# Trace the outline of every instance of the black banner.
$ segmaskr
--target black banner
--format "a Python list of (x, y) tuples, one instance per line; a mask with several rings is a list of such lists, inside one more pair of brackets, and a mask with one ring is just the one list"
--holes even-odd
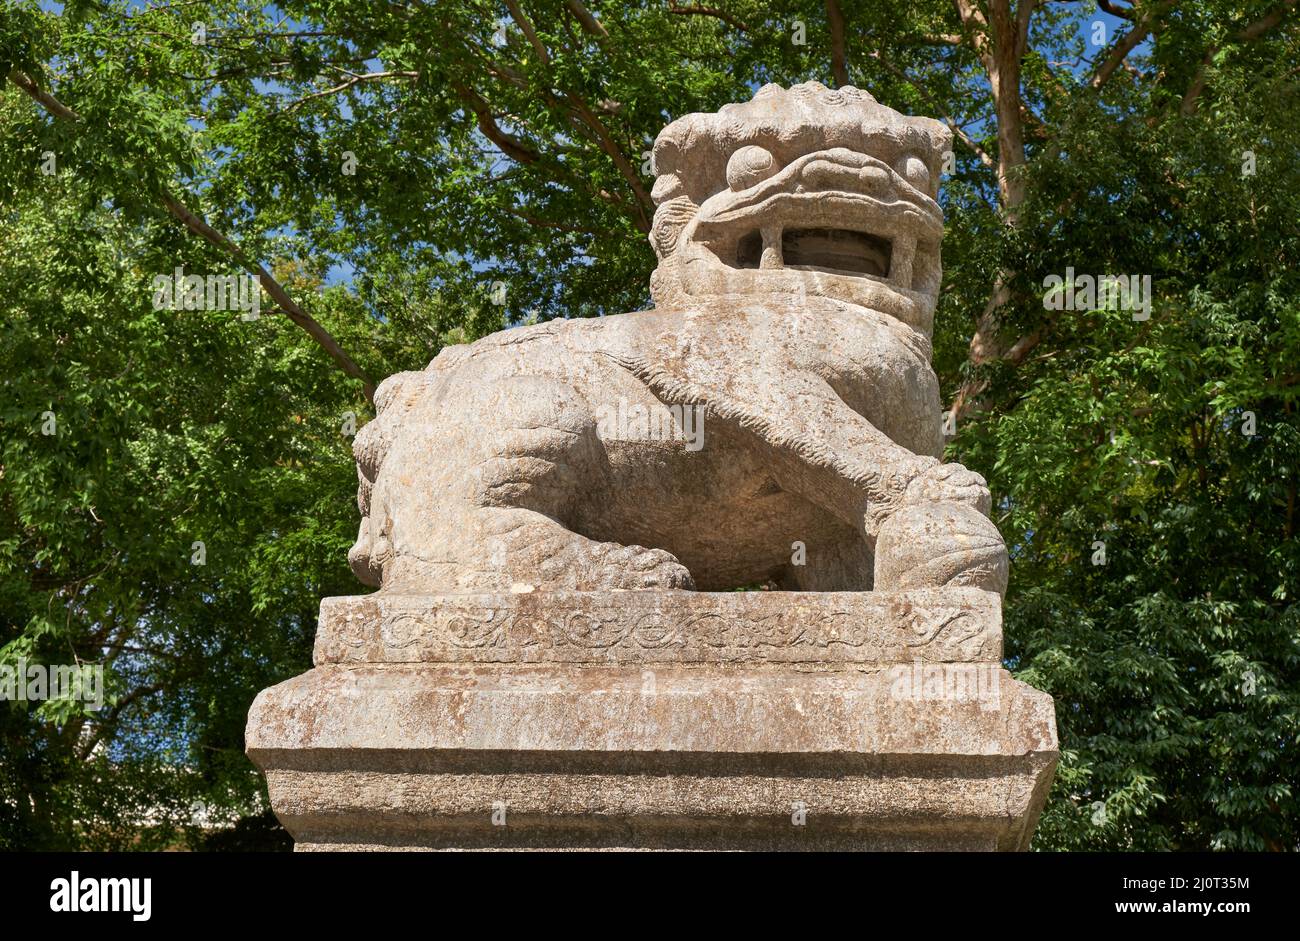
[(1227, 929), (1254, 915), (1284, 916), (1295, 908), (1294, 898), (1283, 898), (1300, 874), (1295, 855), (897, 854), (609, 854), (557, 853), (231, 854), (12, 854), (3, 856), (6, 920), (11, 926), (38, 920), (87, 927), (112, 924), (119, 929), (253, 927), (338, 928), (354, 922), (378, 925), (437, 913), (464, 930), (486, 914), (482, 927), (499, 928), (513, 917), (531, 926), (562, 920), (592, 926), (592, 916), (608, 916), (607, 926), (654, 913), (697, 929), (703, 921), (733, 926), (784, 914), (805, 921), (816, 910), (830, 924), (887, 913), (904, 918), (910, 932), (969, 925), (974, 931), (1027, 923), (1028, 918), (1068, 925), (1098, 920), (1180, 925), (1194, 918)]

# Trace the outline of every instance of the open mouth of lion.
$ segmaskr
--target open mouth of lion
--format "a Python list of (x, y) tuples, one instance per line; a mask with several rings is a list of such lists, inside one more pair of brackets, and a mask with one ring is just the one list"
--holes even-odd
[(747, 190), (721, 193), (702, 206), (692, 238), (727, 268), (739, 270), (806, 272), (914, 297), (937, 299), (940, 277), (939, 248), (943, 227), (941, 210), (931, 197), (912, 186), (887, 164), (868, 155), (841, 149), (805, 155)]
[[(892, 251), (892, 240), (853, 230), (829, 228), (783, 229), (780, 238), (781, 267), (848, 275), (869, 275), (888, 278)], [(735, 266), (739, 268), (760, 268), (763, 254), (763, 236), (756, 228), (738, 240)]]

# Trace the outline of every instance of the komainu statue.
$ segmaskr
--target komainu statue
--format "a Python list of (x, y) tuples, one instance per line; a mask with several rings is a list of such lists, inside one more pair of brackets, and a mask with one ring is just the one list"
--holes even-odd
[(941, 409), (930, 338), (941, 274), (937, 180), (950, 135), (940, 122), (897, 114), (859, 89), (763, 87), (750, 102), (677, 119), (655, 142), (653, 310), (516, 328), (442, 351), (426, 370), (394, 375), (377, 390), (378, 415), (356, 438), (362, 528), (349, 560), (360, 578), (380, 591), (322, 599), (312, 670), (263, 691), (250, 709), (246, 751), (266, 776), (272, 806), (301, 849), (1025, 850), (1051, 784), (1059, 750), (1052, 700), (1003, 668), (1002, 602), (1008, 563), (983, 478), (941, 460)]
[(859, 90), (808, 83), (788, 90), (769, 84), (746, 103), (684, 117), (665, 128), (655, 143), (653, 310), (601, 318), (558, 321), (511, 329), (441, 352), (424, 371), (393, 375), (377, 391), (378, 417), (356, 437), (361, 531), (349, 559), (359, 579), (388, 593), (632, 589), (723, 590), (763, 583), (807, 591), (854, 591), (961, 586), (1004, 592), (1008, 563), (983, 478), (959, 465), (942, 463), (941, 409), (930, 340), (941, 275), (942, 214), (935, 197), (950, 131), (936, 120), (901, 115)]

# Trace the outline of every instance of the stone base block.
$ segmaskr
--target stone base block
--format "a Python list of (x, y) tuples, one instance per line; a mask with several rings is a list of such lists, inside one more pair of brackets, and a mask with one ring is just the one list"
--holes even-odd
[(1026, 848), (1052, 778), (1058, 751), (1051, 698), (1011, 678), (996, 662), (916, 663), (901, 664), (818, 664), (330, 663), (260, 693), (250, 713), (246, 748), (267, 779), (273, 807), (302, 849), (851, 849), (1013, 850)]

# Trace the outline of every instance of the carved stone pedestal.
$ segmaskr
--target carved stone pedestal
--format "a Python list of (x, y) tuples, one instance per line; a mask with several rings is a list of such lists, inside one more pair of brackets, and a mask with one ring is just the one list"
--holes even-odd
[(1052, 701), (1002, 671), (1000, 598), (983, 590), (953, 589), (857, 593), (635, 591), (421, 596), (380, 594), (324, 600), (314, 670), (261, 693), (250, 711), (247, 752), (267, 776), (274, 810), (303, 849), (1025, 849), (1049, 787), (1058, 753)]

